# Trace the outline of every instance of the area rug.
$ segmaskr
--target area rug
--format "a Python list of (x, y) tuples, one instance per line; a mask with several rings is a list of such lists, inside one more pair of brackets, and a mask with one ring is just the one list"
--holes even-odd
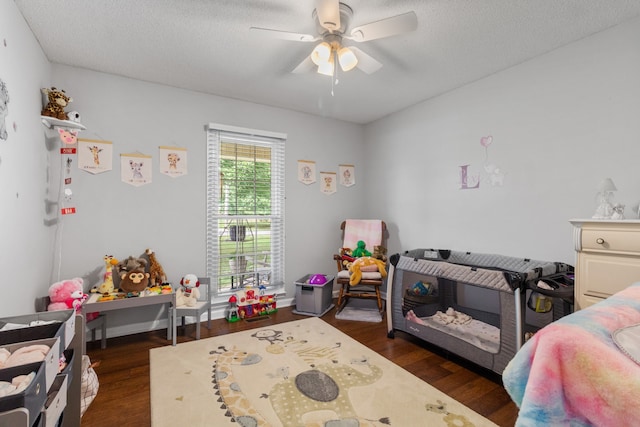
[(493, 423), (361, 344), (317, 317), (304, 319), (150, 350), (151, 418), (153, 427), (176, 426), (237, 426), (242, 427), (263, 426), (354, 427), (393, 426), (400, 427), (423, 426), (496, 426)]
[(377, 308), (368, 308), (352, 307), (346, 306), (338, 313), (334, 316), (338, 319), (345, 320), (349, 320), (378, 323), (382, 321), (382, 316)]

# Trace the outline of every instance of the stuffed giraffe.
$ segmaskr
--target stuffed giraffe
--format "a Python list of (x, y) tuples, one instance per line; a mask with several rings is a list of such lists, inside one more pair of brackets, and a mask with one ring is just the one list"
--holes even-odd
[(150, 249), (146, 249), (145, 253), (146, 253), (149, 258), (149, 263), (150, 285), (159, 285), (167, 281), (167, 277), (161, 265), (157, 260), (154, 252)]
[(119, 261), (111, 255), (106, 255), (102, 258), (104, 259), (106, 269), (103, 280), (103, 283), (91, 289), (91, 292), (97, 292), (101, 294), (109, 294), (114, 292), (115, 288), (113, 280), (113, 267), (118, 264)]

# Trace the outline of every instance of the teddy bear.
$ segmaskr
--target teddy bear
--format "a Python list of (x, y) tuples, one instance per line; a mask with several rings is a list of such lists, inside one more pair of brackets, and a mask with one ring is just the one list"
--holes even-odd
[(179, 307), (184, 306), (188, 307), (192, 307), (196, 305), (197, 301), (200, 296), (200, 293), (198, 288), (200, 284), (198, 279), (195, 274), (187, 274), (181, 279), (180, 283), (181, 287), (176, 291), (176, 306)]
[[(55, 283), (50, 286), (48, 292), (50, 300), (50, 303), (47, 308), (48, 311), (52, 311), (74, 309), (77, 313), (81, 313), (81, 307), (88, 295), (83, 292), (83, 279), (78, 277), (79, 278), (67, 279)], [(87, 314), (86, 320), (89, 321), (98, 316), (98, 313)]]

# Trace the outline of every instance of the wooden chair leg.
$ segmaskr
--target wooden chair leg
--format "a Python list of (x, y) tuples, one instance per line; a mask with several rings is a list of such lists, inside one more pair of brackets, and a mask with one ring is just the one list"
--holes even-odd
[(200, 331), (201, 325), (200, 318), (197, 318), (196, 321), (196, 339), (199, 340), (200, 338)]

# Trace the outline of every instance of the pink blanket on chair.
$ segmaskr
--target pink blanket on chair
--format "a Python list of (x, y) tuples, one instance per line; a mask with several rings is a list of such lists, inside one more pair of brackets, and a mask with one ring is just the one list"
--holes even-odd
[(347, 219), (345, 226), (343, 247), (353, 249), (357, 248), (357, 242), (360, 240), (364, 241), (368, 250), (372, 251), (373, 247), (381, 244), (382, 240), (382, 220), (371, 220)]

